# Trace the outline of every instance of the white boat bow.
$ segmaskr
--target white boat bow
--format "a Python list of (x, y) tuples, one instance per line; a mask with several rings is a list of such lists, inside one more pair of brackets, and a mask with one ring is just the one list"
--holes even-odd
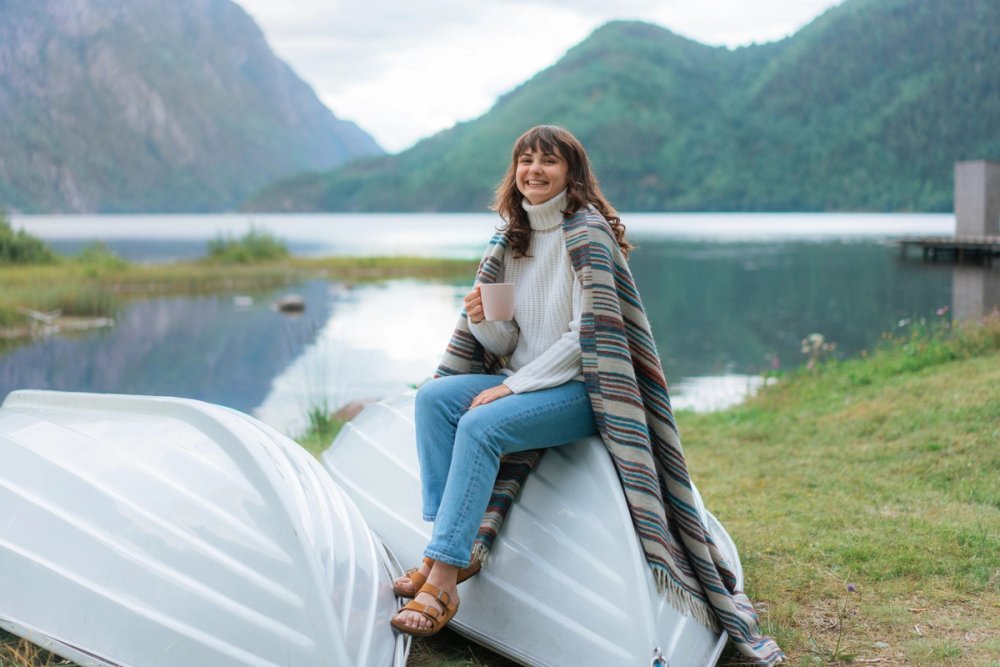
[[(726, 634), (712, 630), (668, 604), (659, 594), (635, 534), (618, 477), (603, 442), (596, 436), (548, 451), (526, 481), (495, 542), (488, 563), (479, 574), (460, 586), (461, 606), (452, 625), (457, 631), (527, 665), (649, 665), (658, 656), (674, 667), (714, 666), (726, 642)], [(431, 525), (421, 519), (419, 475), (413, 418), (415, 392), (371, 405), (346, 426), (322, 457), (327, 470), (358, 506), (372, 530), (403, 564), (417, 565), (430, 538)], [(697, 498), (702, 517), (742, 583), (743, 575), (735, 545), (721, 525)]]
[(404, 664), (408, 642), (392, 633), (389, 621), (397, 606), (390, 583), (398, 569), (350, 499), (335, 485), (316, 460), (295, 443), (251, 417), (226, 408), (184, 399), (23, 391), (9, 394), (0, 413), (0, 626), (83, 665), (191, 666), (396, 666)]

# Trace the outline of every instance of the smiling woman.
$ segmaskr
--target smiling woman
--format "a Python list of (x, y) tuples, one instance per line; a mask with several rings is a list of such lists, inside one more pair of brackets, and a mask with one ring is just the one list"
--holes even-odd
[[(618, 214), (600, 190), (583, 145), (564, 128), (537, 125), (515, 141), (506, 175), (497, 189), (494, 207), (507, 222), (488, 244), (475, 282), (434, 378), (417, 391), (414, 413), (423, 520), (434, 524), (421, 563), (393, 583), (397, 596), (414, 598), (391, 621), (396, 630), (416, 636), (434, 635), (453, 619), (459, 608), (458, 584), (477, 573), (490, 552), (506, 514), (528, 474), (545, 451), (597, 436), (612, 457), (629, 512), (621, 528), (636, 536), (657, 591), (666, 602), (710, 628), (723, 627), (740, 650), (759, 664), (771, 666), (785, 657), (774, 641), (759, 634), (755, 612), (740, 588), (739, 578), (697, 511), (697, 493), (687, 471), (662, 370), (648, 321), (626, 260), (631, 248)], [(514, 284), (513, 318), (486, 320), (481, 286), (504, 282)]]

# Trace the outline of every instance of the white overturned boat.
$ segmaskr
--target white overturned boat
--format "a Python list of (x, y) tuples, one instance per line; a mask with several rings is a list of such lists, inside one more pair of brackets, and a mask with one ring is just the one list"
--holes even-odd
[[(528, 665), (671, 665), (675, 667), (714, 666), (727, 640), (724, 633), (713, 631), (668, 604), (659, 595), (635, 534), (618, 477), (603, 442), (594, 437), (548, 451), (526, 481), (495, 542), (486, 568), (460, 586), (461, 606), (451, 627), (507, 656)], [(432, 526), (421, 519), (419, 476), (413, 420), (413, 393), (374, 404), (347, 424), (322, 459), (337, 484), (354, 500), (374, 533), (399, 560), (408, 565), (418, 565)], [(697, 500), (704, 521), (735, 571), (741, 589), (744, 577), (734, 543), (719, 522)]]
[(407, 642), (393, 633), (388, 623), (397, 606), (390, 579), (399, 572), (352, 502), (336, 486), (316, 460), (289, 439), (242, 413), (191, 400), (40, 392), (14, 392), (0, 408), (0, 626), (82, 665), (299, 667), (367, 665), (385, 667), (404, 664)]
[[(0, 410), (0, 626), (83, 665), (174, 666), (398, 666), (404, 664), (409, 640), (392, 632), (388, 623), (398, 604), (390, 588), (400, 564), (417, 564), (431, 527), (421, 520), (411, 394), (374, 404), (347, 425), (323, 458), (326, 470), (298, 445), (249, 416), (221, 407), (183, 399), (25, 391), (10, 394)], [(695, 667), (715, 664), (726, 640), (660, 599), (633, 532), (617, 475), (600, 440), (592, 438), (548, 452), (520, 492), (482, 572), (461, 586), (462, 604), (453, 627), (473, 639), (528, 665), (665, 665)], [(702, 508), (703, 517), (743, 584), (737, 551), (721, 525)]]

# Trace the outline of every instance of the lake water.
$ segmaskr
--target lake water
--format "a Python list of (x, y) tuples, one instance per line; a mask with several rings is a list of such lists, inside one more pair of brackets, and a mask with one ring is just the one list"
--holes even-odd
[[(952, 215), (643, 215), (624, 216), (632, 239), (639, 244), (630, 262), (651, 321), (677, 408), (713, 409), (737, 402), (759, 384), (762, 371), (802, 364), (801, 339), (819, 332), (845, 357), (877, 344), (883, 331), (900, 331), (919, 319), (974, 316), (998, 304), (1000, 272), (979, 266), (955, 266), (902, 258), (889, 241), (900, 234), (953, 234)], [(379, 397), (405, 390), (431, 375), (457, 317), (471, 278), (456, 284), (401, 279), (363, 286), (316, 280), (274, 290), (212, 296), (154, 298), (128, 302), (118, 310), (116, 326), (82, 335), (49, 337), (14, 349), (0, 359), (0, 396), (17, 387), (187, 396), (224, 404), (255, 414), (288, 433), (301, 430), (307, 410), (323, 403), (334, 408), (354, 399)], [(12, 221), (69, 253), (96, 239), (136, 262), (203, 256), (206, 242), (220, 234), (240, 235), (251, 226), (282, 236), (297, 254), (385, 255), (406, 254), (446, 257), (478, 257), (497, 220), (491, 215), (403, 215), (28, 216), (17, 216)], [(303, 295), (307, 308), (299, 318), (282, 315), (271, 304), (288, 292)]]

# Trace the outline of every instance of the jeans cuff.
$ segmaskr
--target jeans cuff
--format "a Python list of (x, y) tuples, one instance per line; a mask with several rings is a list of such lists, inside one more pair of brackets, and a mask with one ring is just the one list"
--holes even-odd
[(428, 557), (440, 562), (460, 568), (466, 567), (470, 564), (470, 560), (468, 557), (463, 561), (429, 548), (424, 552), (424, 556)]

